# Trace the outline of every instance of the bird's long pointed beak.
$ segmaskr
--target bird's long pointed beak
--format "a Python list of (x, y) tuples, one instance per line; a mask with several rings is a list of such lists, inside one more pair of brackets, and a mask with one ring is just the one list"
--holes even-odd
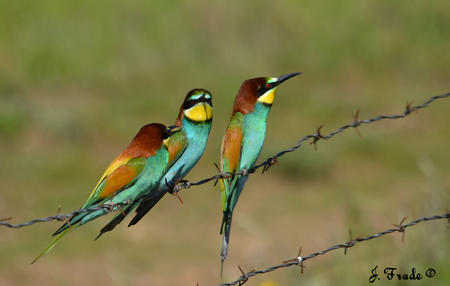
[(176, 132), (182, 129), (180, 128), (182, 127), (175, 125), (171, 126), (168, 127), (168, 128), (170, 132), (170, 136), (171, 135)]
[(302, 72), (298, 72), (296, 73), (291, 73), (284, 75), (281, 76), (277, 78), (276, 85), (278, 85), (287, 80), (295, 76), (302, 74)]

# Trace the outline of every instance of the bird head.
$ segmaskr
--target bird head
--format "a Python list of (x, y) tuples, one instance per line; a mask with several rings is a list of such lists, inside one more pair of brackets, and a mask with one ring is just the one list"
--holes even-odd
[(291, 73), (277, 77), (261, 77), (249, 79), (243, 82), (241, 86), (237, 96), (235, 100), (233, 111), (236, 112), (240, 112), (244, 114), (252, 112), (257, 101), (258, 102), (269, 106), (273, 103), (277, 88), (281, 83), (301, 73)]
[(157, 150), (164, 146), (168, 146), (169, 139), (171, 135), (181, 128), (179, 127), (166, 127), (165, 125), (158, 123), (149, 123), (151, 124), (144, 125), (130, 143), (128, 147), (130, 150), (139, 149), (144, 149), (154, 155)]
[(189, 120), (197, 123), (209, 121), (212, 119), (213, 108), (212, 103), (212, 98), (211, 93), (204, 89), (194, 89), (189, 91), (181, 107), (176, 123), (177, 127), (182, 125), (182, 118), (185, 117)]

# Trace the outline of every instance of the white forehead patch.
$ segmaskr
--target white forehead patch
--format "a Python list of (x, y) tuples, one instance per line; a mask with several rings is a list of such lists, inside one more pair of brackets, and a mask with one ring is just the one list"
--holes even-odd
[(190, 97), (190, 99), (196, 100), (197, 99), (203, 96), (203, 93), (198, 93), (200, 94), (196, 94)]
[(276, 82), (278, 79), (279, 78), (268, 78), (267, 82), (270, 83)]

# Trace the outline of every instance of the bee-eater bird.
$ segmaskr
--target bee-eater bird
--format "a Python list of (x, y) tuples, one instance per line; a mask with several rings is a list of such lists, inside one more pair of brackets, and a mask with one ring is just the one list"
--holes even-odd
[[(210, 131), (212, 122), (213, 109), (211, 93), (204, 89), (194, 89), (188, 92), (180, 108), (175, 124), (180, 130), (172, 135), (168, 144), (169, 156), (169, 169), (159, 182), (159, 186), (146, 195), (144, 199), (136, 209), (136, 214), (131, 221), (128, 226), (136, 224), (146, 213), (152, 209), (159, 200), (168, 192), (172, 192), (171, 187), (184, 178), (187, 174), (196, 164), (204, 152)], [(112, 230), (125, 217), (123, 213), (119, 213), (114, 219), (101, 230), (99, 236), (108, 231)]]
[[(152, 123), (142, 127), (134, 138), (122, 153), (112, 161), (93, 190), (85, 203), (80, 209), (87, 209), (96, 205), (107, 204), (114, 206), (128, 201), (130, 203), (118, 208), (123, 212), (127, 212), (137, 206), (136, 202), (140, 201), (144, 194), (156, 186), (166, 171), (168, 166), (169, 154), (167, 147), (174, 128), (170, 128), (158, 123)], [(44, 254), (51, 250), (57, 242), (71, 230), (107, 213), (107, 209), (102, 209), (91, 212), (82, 212), (72, 217), (52, 235), (57, 237), (43, 251), (32, 263), (36, 261)]]
[[(292, 73), (277, 77), (260, 77), (247, 80), (243, 82), (235, 99), (231, 119), (223, 138), (221, 152), (221, 172), (236, 172), (243, 169), (249, 169), (253, 167), (261, 151), (265, 137), (267, 117), (273, 103), (277, 88), (281, 83), (292, 77), (301, 73)], [(239, 197), (248, 178), (248, 175), (237, 175), (230, 178), (221, 180), (223, 218), (221, 226), (220, 234), (223, 235), (222, 241), (221, 258), (221, 269), (227, 256), (228, 250), (230, 231), (233, 212)]]

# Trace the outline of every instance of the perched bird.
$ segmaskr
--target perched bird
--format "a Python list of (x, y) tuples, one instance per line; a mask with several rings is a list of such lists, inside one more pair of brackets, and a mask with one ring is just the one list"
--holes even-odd
[[(126, 148), (107, 168), (85, 203), (80, 209), (85, 209), (102, 204), (108, 204), (114, 207), (127, 201), (130, 203), (117, 208), (122, 212), (128, 212), (136, 206), (136, 202), (140, 201), (145, 193), (157, 186), (161, 178), (165, 173), (168, 167), (169, 153), (167, 147), (170, 140), (170, 136), (179, 128), (170, 128), (158, 123), (152, 123), (142, 127), (134, 138)], [(102, 209), (91, 212), (82, 212), (72, 217), (52, 235), (56, 237), (49, 245), (32, 263), (36, 262), (41, 256), (51, 250), (57, 242), (71, 230), (107, 213), (107, 209)]]
[[(266, 123), (267, 117), (274, 99), (277, 88), (281, 83), (292, 77), (301, 73), (293, 73), (282, 76), (269, 78), (263, 77), (254, 78), (244, 81), (240, 88), (234, 102), (231, 119), (223, 138), (221, 152), (221, 172), (236, 172), (243, 169), (249, 169), (253, 167), (261, 151), (265, 137)], [(248, 178), (248, 175), (237, 175), (230, 178), (221, 180), (223, 218), (221, 226), (220, 234), (223, 235), (222, 241), (221, 258), (221, 269), (227, 256), (228, 250), (230, 231), (233, 212), (239, 197)]]
[[(168, 145), (169, 155), (169, 169), (159, 182), (159, 186), (151, 190), (145, 197), (136, 210), (136, 214), (129, 224), (129, 226), (136, 224), (146, 213), (152, 209), (155, 205), (167, 192), (171, 192), (171, 187), (184, 178), (189, 171), (194, 167), (202, 155), (206, 146), (212, 123), (212, 114), (213, 110), (211, 93), (203, 89), (192, 89), (186, 96), (180, 108), (175, 125), (181, 129), (172, 135)], [(101, 230), (99, 236), (106, 232), (111, 230), (125, 218), (124, 214), (120, 213), (116, 217)]]

